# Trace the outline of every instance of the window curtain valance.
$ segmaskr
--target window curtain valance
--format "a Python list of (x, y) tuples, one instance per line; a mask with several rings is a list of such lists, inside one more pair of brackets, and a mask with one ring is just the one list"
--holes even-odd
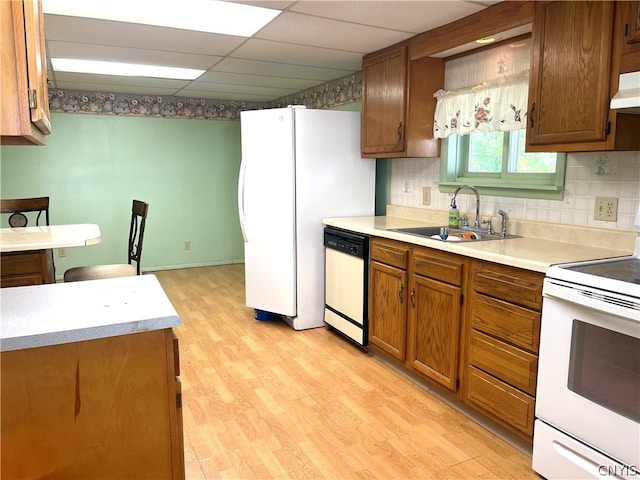
[(437, 100), (434, 123), (434, 138), (445, 138), (453, 134), (463, 135), (475, 132), (508, 131), (522, 129), (526, 127), (525, 120), (528, 96), (528, 72), (524, 72), (518, 75), (491, 81), (472, 87), (454, 91), (439, 90), (433, 95)]

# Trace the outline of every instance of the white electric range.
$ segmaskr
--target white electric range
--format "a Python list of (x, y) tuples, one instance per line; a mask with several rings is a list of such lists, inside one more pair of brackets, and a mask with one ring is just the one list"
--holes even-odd
[(622, 478), (637, 478), (640, 474), (640, 238), (637, 238), (635, 253), (631, 256), (552, 266), (548, 269), (544, 284), (533, 453), (533, 469), (547, 479)]

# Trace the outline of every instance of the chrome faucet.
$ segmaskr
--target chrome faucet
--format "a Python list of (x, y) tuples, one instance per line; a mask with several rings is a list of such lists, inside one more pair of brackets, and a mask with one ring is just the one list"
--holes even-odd
[(459, 187), (455, 190), (451, 201), (451, 205), (453, 208), (456, 204), (455, 200), (457, 195), (460, 190), (464, 188), (468, 188), (472, 190), (476, 197), (476, 215), (474, 223), (474, 228), (481, 229), (480, 214), (479, 215), (480, 207), (480, 196), (477, 188), (472, 185), (468, 184)]

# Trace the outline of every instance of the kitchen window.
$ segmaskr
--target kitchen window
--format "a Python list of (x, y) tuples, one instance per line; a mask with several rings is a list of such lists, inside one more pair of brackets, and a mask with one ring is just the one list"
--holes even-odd
[(434, 122), (434, 137), (442, 139), (440, 191), (450, 192), (460, 185), (472, 184), (480, 189), (483, 194), (532, 198), (562, 199), (565, 167), (565, 155), (556, 153), (525, 153), (528, 88), (528, 70), (509, 76), (501, 76), (474, 86), (453, 90), (440, 90), (433, 95), (437, 100)]
[(452, 191), (459, 185), (472, 184), (481, 189), (483, 194), (502, 196), (553, 199), (561, 199), (564, 181), (566, 155), (562, 153), (525, 153), (526, 131), (522, 129), (509, 131), (475, 132), (464, 135), (451, 135), (442, 141), (440, 189), (445, 192)]

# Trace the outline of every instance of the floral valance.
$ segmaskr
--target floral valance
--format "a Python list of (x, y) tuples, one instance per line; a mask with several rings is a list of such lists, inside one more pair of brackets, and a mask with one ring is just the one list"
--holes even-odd
[(437, 101), (434, 124), (434, 138), (445, 138), (452, 134), (464, 135), (474, 132), (509, 131), (525, 128), (525, 120), (528, 96), (528, 71), (517, 76), (486, 82), (477, 86), (455, 91), (438, 90), (434, 95)]

